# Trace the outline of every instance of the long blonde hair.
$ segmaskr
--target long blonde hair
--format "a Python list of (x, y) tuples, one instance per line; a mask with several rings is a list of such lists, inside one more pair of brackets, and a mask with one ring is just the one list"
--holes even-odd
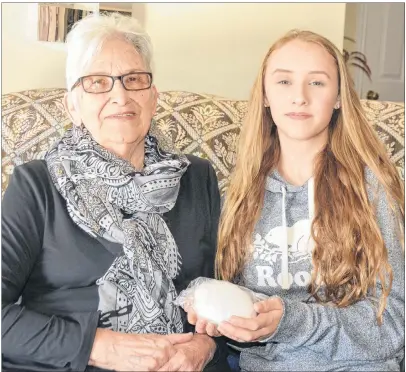
[[(264, 78), (268, 59), (272, 52), (294, 39), (315, 43), (321, 46), (335, 59), (339, 76), (339, 90), (342, 108), (334, 113), (329, 128), (328, 144), (318, 155), (315, 166), (315, 217), (312, 224), (312, 235), (315, 242), (313, 253), (313, 270), (309, 291), (318, 302), (331, 303), (339, 307), (344, 307), (364, 298), (371, 292), (376, 295), (377, 278), (382, 284), (382, 293), (379, 299), (377, 318), (380, 323), (394, 275), (388, 262), (388, 254), (367, 193), (364, 175), (365, 166), (370, 168), (384, 189), (394, 211), (398, 211), (399, 231), (403, 233), (402, 222), (404, 218), (404, 190), (398, 172), (390, 160), (383, 144), (376, 135), (367, 120), (340, 51), (327, 39), (313, 32), (293, 30), (272, 45), (265, 57), (251, 93), (247, 115), (240, 135), (238, 156), (226, 195), (220, 222), (218, 248), (216, 259), (216, 274), (219, 279), (233, 281), (242, 271), (247, 258), (255, 225), (259, 219), (264, 199), (266, 178), (278, 164), (280, 153), (280, 146), (276, 128), (269, 111), (264, 106)], [(320, 287), (317, 283), (323, 283), (324, 295), (320, 295)]]

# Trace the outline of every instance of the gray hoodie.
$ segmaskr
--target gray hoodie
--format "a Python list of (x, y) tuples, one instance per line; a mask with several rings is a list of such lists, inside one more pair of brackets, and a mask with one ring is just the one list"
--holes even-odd
[[(254, 291), (282, 298), (284, 305), (284, 314), (275, 333), (260, 345), (247, 348), (241, 352), (240, 365), (242, 370), (253, 371), (399, 371), (399, 364), (404, 355), (404, 330), (405, 326), (404, 309), (404, 254), (396, 232), (393, 216), (388, 206), (384, 192), (380, 188), (377, 194), (378, 200), (376, 215), (387, 249), (394, 276), (392, 288), (383, 317), (383, 326), (378, 326), (376, 318), (376, 312), (369, 300), (363, 300), (346, 308), (340, 308), (318, 304), (310, 297), (307, 288), (310, 281), (312, 243), (310, 228), (314, 207), (312, 178), (304, 186), (291, 186), (275, 171), (267, 180), (264, 204), (261, 217), (255, 228), (252, 255), (244, 270), (239, 283)], [(377, 188), (377, 180), (368, 168), (365, 173), (369, 197), (373, 198), (374, 192)]]

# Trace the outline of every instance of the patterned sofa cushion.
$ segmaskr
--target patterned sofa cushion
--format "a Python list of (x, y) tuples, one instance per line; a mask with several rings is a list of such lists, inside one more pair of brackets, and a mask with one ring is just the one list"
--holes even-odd
[(404, 180), (404, 172), (405, 150), (404, 146), (405, 132), (405, 116), (404, 103), (400, 103), (380, 101), (362, 100), (362, 104), (368, 119), (371, 124), (376, 131), (379, 137), (386, 147), (389, 155), (392, 161), (396, 166), (403, 180)]
[[(247, 102), (223, 98), (211, 95), (177, 91), (160, 92), (157, 110), (150, 132), (157, 137), (162, 147), (169, 151), (190, 153), (210, 160), (216, 171), (221, 192), (225, 191), (235, 161), (237, 140), (247, 108)], [(10, 176), (15, 166), (34, 159), (42, 158), (50, 147), (71, 124), (62, 104), (65, 89), (42, 89), (2, 95), (2, 196), (7, 186)], [(386, 145), (388, 152), (404, 179), (404, 104), (388, 102), (366, 101), (361, 101), (369, 120), (381, 139)]]
[(64, 89), (41, 89), (8, 94), (2, 96), (2, 197), (8, 184), (9, 178), (13, 171), (15, 165), (19, 165), (34, 159), (42, 158), (51, 145), (56, 141), (71, 124), (69, 119), (64, 110), (62, 101), (65, 91)]
[(229, 180), (230, 171), (235, 163), (237, 141), (243, 119), (246, 113), (247, 107), (247, 101), (230, 100), (212, 95), (198, 94), (188, 92), (172, 91), (160, 93), (159, 105), (155, 117), (157, 129), (174, 144), (177, 151), (195, 155), (210, 160), (216, 170), (220, 191), (224, 191)]

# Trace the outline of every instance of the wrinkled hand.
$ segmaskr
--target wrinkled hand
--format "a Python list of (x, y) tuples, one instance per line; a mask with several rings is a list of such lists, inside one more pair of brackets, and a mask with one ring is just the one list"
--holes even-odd
[(213, 358), (216, 348), (216, 344), (211, 338), (206, 335), (201, 335), (195, 334), (192, 340), (186, 343), (174, 345), (177, 352), (168, 362), (159, 369), (159, 371), (202, 371), (210, 360)]
[(200, 334), (206, 334), (212, 337), (218, 337), (223, 335), (221, 333), (217, 331), (217, 326), (214, 324), (202, 318), (199, 318), (191, 306), (185, 308), (185, 312), (187, 312), (187, 318), (189, 323), (193, 325), (195, 325), (195, 331)]
[(124, 371), (156, 371), (175, 356), (178, 351), (175, 346), (191, 341), (193, 337), (193, 333), (183, 334), (158, 335), (156, 334), (128, 334), (111, 331), (112, 330), (98, 328), (96, 334), (92, 350), (89, 361), (89, 365), (111, 370)]
[(278, 326), (283, 314), (283, 304), (281, 299), (277, 297), (272, 297), (266, 300), (258, 302), (254, 304), (254, 310), (259, 314), (254, 318), (245, 318), (233, 316), (226, 322), (223, 322), (219, 325), (218, 330), (221, 334), (238, 342), (252, 342), (267, 338), (273, 334)]

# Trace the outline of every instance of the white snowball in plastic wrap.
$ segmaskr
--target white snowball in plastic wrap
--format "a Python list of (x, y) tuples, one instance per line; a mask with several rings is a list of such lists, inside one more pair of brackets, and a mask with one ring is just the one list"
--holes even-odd
[(229, 282), (223, 281), (210, 281), (201, 284), (195, 289), (193, 306), (195, 311), (198, 316), (207, 320), (217, 325), (223, 321), (227, 320), (234, 315), (241, 317), (250, 318), (256, 314), (253, 306), (253, 302), (249, 294), (237, 286)]

